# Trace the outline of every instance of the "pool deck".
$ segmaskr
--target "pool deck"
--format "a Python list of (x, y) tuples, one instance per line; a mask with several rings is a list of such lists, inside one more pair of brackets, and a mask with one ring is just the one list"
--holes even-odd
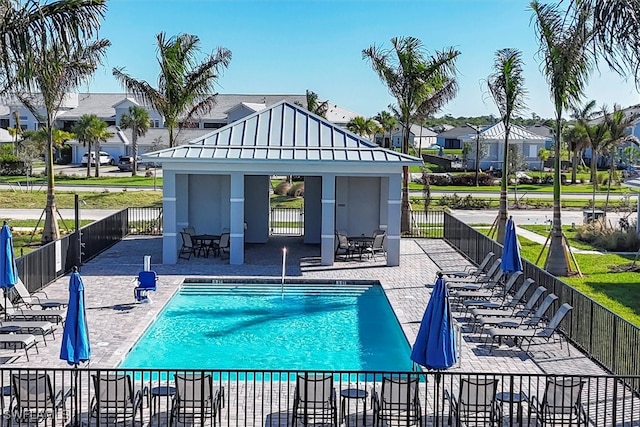
[[(281, 247), (288, 247), (286, 277), (298, 279), (362, 280), (378, 280), (383, 287), (400, 322), (409, 343), (413, 344), (430, 292), (425, 285), (434, 283), (436, 272), (442, 268), (456, 268), (469, 263), (443, 240), (429, 239), (401, 239), (401, 266), (387, 267), (380, 256), (377, 261), (338, 261), (332, 266), (320, 266), (319, 246), (303, 244), (301, 238), (289, 237), (273, 237), (265, 245), (247, 245), (244, 265), (229, 265), (228, 261), (217, 258), (192, 258), (173, 265), (160, 265), (162, 246), (160, 237), (134, 236), (125, 239), (81, 267), (81, 274), (84, 282), (88, 322), (92, 347), (92, 358), (88, 368), (115, 368), (146, 328), (154, 319), (185, 278), (196, 277), (235, 278), (239, 277), (276, 279), (281, 277)], [(483, 339), (463, 328), (460, 366), (450, 370), (464, 372), (551, 374), (605, 374), (603, 370), (575, 349), (568, 353), (566, 345), (561, 349), (558, 343), (532, 345), (529, 355), (517, 348), (504, 345), (490, 352)], [(0, 360), (6, 368), (31, 367), (68, 367), (58, 358), (63, 327), (59, 326), (54, 341), (49, 337), (46, 347), (39, 336), (38, 354), (31, 349), (29, 362), (22, 351), (0, 350)], [(153, 302), (148, 304), (135, 304), (133, 292), (133, 279), (142, 268), (143, 255), (151, 255), (152, 268), (159, 274), (158, 292), (152, 293)], [(65, 276), (45, 288), (49, 298), (66, 298), (69, 278)], [(437, 255), (439, 266), (430, 258), (429, 253)]]

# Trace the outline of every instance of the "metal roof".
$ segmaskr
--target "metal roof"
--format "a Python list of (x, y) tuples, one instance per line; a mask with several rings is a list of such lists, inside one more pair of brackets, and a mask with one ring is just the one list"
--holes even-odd
[(157, 159), (161, 161), (208, 160), (252, 160), (283, 161), (298, 163), (313, 161), (364, 162), (392, 162), (399, 165), (419, 165), (423, 162), (418, 158), (385, 149), (336, 125), (321, 117), (315, 115), (303, 108), (286, 101), (283, 101), (210, 133), (202, 138), (194, 140), (188, 144), (146, 154), (145, 157)]
[[(509, 137), (509, 141), (520, 140), (539, 140), (546, 141), (547, 138), (529, 131), (518, 125), (512, 124), (510, 128)], [(495, 139), (504, 140), (506, 131), (504, 124), (502, 121), (482, 131), (480, 137), (486, 140), (491, 139)]]

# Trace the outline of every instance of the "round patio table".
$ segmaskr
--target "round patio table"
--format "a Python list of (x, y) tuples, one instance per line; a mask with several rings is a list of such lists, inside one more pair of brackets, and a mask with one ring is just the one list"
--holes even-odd
[[(341, 398), (341, 415), (343, 422), (346, 417), (346, 401), (350, 399), (355, 399), (362, 400), (363, 404), (364, 412), (362, 416), (362, 426), (366, 425), (366, 399), (368, 396), (368, 392), (365, 390), (354, 388), (348, 388), (350, 389), (341, 390), (340, 394)], [(358, 403), (356, 400), (356, 423), (357, 421), (357, 416)]]

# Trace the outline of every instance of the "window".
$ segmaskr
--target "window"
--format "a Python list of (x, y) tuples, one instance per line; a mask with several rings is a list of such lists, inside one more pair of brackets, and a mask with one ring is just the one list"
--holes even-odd
[(206, 122), (202, 124), (205, 129), (217, 129), (222, 127), (225, 125), (222, 123), (210, 123)]

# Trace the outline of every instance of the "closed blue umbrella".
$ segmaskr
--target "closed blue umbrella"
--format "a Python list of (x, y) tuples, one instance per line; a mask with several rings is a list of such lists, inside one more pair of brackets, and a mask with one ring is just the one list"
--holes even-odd
[(18, 274), (15, 259), (12, 234), (7, 222), (5, 220), (0, 233), (0, 286), (3, 290), (4, 296), (5, 320), (7, 314), (6, 305), (7, 293), (10, 288), (14, 287), (18, 280)]
[(503, 246), (501, 266), (502, 271), (506, 274), (510, 274), (517, 271), (522, 271), (523, 269), (518, 240), (515, 227), (515, 223), (511, 217), (507, 221)]
[(70, 278), (69, 287), (69, 300), (63, 334), (60, 355), (60, 359), (65, 360), (71, 365), (75, 365), (89, 360), (91, 355), (89, 336), (85, 309), (84, 290), (82, 279), (75, 266)]
[(455, 363), (458, 357), (456, 343), (456, 338), (446, 284), (440, 272), (436, 282), (421, 323), (411, 355), (411, 360), (429, 369), (439, 370), (451, 368)]

